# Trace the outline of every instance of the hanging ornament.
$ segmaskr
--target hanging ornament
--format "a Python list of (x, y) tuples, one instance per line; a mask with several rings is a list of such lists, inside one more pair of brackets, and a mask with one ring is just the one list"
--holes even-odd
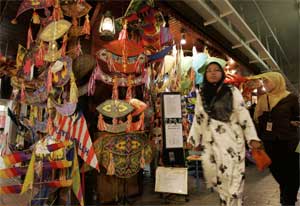
[(73, 103), (77, 103), (78, 101), (78, 89), (76, 85), (76, 80), (73, 72), (71, 72), (70, 83), (71, 81), (70, 85), (71, 83), (70, 88), (70, 102)]
[(32, 42), (33, 42), (32, 31), (31, 27), (30, 25), (28, 30), (27, 37), (27, 49), (29, 49)]
[(44, 59), (45, 51), (44, 44), (41, 40), (38, 50), (38, 51), (35, 55), (35, 66), (39, 67), (43, 65), (44, 65)]
[(40, 24), (40, 19), (38, 13), (34, 10), (32, 17), (32, 22), (35, 24)]
[(66, 49), (68, 37), (66, 33), (63, 38), (63, 41), (61, 49), (61, 55), (63, 58), (66, 54)]
[(25, 64), (23, 68), (24, 74), (30, 74), (32, 63), (30, 58), (28, 58), (25, 62)]
[(115, 32), (115, 21), (113, 16), (112, 16), (110, 11), (106, 11), (106, 13), (102, 16), (99, 27), (99, 30), (98, 30), (102, 39), (105, 40), (112, 40), (114, 38)]
[(82, 31), (84, 33), (82, 34), (90, 35), (90, 30), (91, 30), (89, 18), (89, 17), (88, 13), (85, 17), (85, 20)]

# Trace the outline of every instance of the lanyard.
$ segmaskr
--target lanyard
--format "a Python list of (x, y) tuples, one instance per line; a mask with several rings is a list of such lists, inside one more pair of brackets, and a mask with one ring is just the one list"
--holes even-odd
[(267, 98), (268, 110), (268, 120), (271, 120), (272, 119), (270, 106), (269, 102), (269, 98), (267, 94)]

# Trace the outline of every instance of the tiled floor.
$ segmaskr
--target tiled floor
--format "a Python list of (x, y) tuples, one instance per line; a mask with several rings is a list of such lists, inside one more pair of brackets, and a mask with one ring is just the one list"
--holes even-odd
[[(168, 199), (163, 196), (163, 197), (159, 194), (154, 192), (153, 186), (154, 184), (151, 178), (145, 178), (144, 185), (144, 192), (142, 196), (137, 197), (133, 198), (134, 202), (133, 205), (162, 205), (166, 204), (170, 205), (199, 206), (218, 206), (219, 202), (217, 194), (206, 189), (202, 181), (200, 185), (200, 190), (201, 191), (197, 192), (195, 186), (195, 179), (193, 176), (189, 176), (189, 191), (188, 202), (185, 201), (185, 197), (181, 196), (171, 196), (169, 201), (165, 201)], [(279, 206), (279, 191), (278, 186), (268, 171), (258, 172), (253, 165), (248, 167), (247, 166), (246, 175), (245, 193), (244, 200), (245, 206)], [(29, 198), (29, 194), (22, 195), (0, 195), (0, 206), (23, 206), (28, 205)], [(16, 180), (10, 180), (0, 179), (0, 185), (9, 184), (16, 184)], [(298, 204), (300, 206), (299, 201)]]
[[(246, 179), (244, 201), (244, 206), (279, 206), (279, 190), (277, 184), (272, 177), (268, 171), (258, 172), (254, 166), (249, 166), (251, 167), (247, 167), (246, 174)], [(171, 204), (189, 205), (206, 206), (219, 206), (219, 200), (217, 194), (205, 188), (205, 186), (201, 180), (200, 191), (198, 192), (196, 191), (195, 184), (195, 179), (191, 176), (189, 179), (189, 201), (185, 203), (185, 199), (182, 197), (174, 197), (174, 201), (170, 201)], [(164, 204), (164, 199), (160, 198), (160, 196), (150, 191), (144, 191), (149, 195), (145, 195), (137, 199), (135, 205), (160, 205)], [(146, 190), (150, 189), (146, 186)]]

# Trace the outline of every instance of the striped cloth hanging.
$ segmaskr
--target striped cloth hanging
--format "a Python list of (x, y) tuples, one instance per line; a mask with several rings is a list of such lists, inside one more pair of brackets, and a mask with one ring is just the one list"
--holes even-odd
[(13, 164), (25, 161), (30, 160), (31, 156), (31, 153), (27, 154), (24, 152), (17, 152), (7, 155), (3, 156), (3, 160), (6, 165), (6, 166), (13, 165)]
[(87, 164), (96, 169), (99, 171), (99, 166), (98, 162), (93, 146), (89, 132), (87, 126), (86, 121), (83, 114), (81, 113), (75, 118), (73, 118), (69, 116), (65, 116), (57, 115), (54, 121), (54, 128), (51, 135), (53, 135), (57, 140), (62, 141), (68, 140), (70, 139), (75, 140), (78, 144), (77, 150), (78, 154)]
[[(0, 178), (10, 178), (18, 176), (25, 175), (27, 171), (27, 166), (25, 167), (15, 167), (3, 169), (0, 170)], [(44, 162), (43, 164), (43, 168), (44, 172), (45, 170), (48, 171), (52, 169), (58, 169), (67, 168), (72, 166), (72, 161), (62, 160), (59, 160), (57, 161)]]

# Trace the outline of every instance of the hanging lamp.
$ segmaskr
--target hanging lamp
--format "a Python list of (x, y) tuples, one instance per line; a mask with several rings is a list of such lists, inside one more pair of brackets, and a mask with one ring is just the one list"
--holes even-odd
[(115, 34), (115, 21), (113, 16), (112, 16), (110, 11), (106, 11), (104, 15), (102, 16), (99, 27), (99, 30), (98, 30), (102, 39), (105, 40), (112, 40)]

